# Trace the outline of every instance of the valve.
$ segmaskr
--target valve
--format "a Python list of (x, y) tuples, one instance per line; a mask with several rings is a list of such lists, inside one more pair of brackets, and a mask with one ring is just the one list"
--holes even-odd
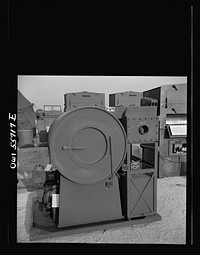
[(132, 161), (131, 166), (131, 170), (138, 170), (140, 168), (140, 164), (139, 161)]

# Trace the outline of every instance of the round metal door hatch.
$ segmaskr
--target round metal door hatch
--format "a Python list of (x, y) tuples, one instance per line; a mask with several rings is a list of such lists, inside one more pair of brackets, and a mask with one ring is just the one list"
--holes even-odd
[(126, 134), (123, 127), (117, 118), (108, 112), (100, 108), (87, 106), (88, 107), (81, 107), (62, 114), (52, 124), (49, 131), (49, 144), (52, 161), (55, 166), (65, 178), (80, 184), (92, 184), (103, 180), (109, 177), (119, 169), (123, 163), (126, 153)]

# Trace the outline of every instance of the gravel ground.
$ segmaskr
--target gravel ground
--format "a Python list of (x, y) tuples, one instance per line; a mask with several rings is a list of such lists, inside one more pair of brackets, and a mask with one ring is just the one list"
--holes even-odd
[(122, 227), (113, 229), (97, 231), (90, 233), (84, 233), (67, 236), (44, 239), (40, 241), (30, 241), (31, 218), (32, 210), (32, 199), (37, 197), (37, 191), (28, 189), (19, 184), (17, 192), (17, 242), (24, 243), (30, 242), (35, 243), (41, 242), (44, 243), (48, 242), (52, 243), (133, 243), (168, 244), (186, 244), (186, 177), (184, 176), (178, 177), (171, 177), (158, 179), (157, 184), (157, 212), (162, 216), (162, 220), (148, 224), (143, 224), (134, 226)]

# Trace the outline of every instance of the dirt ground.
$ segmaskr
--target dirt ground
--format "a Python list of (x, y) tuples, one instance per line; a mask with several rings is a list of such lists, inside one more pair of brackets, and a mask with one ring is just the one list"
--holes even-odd
[[(48, 163), (48, 151), (46, 147), (42, 148), (20, 149), (19, 157), (20, 166), (18, 170), (21, 177), (17, 186), (17, 242), (22, 243), (27, 242), (36, 243), (40, 242), (44, 243), (48, 242), (52, 243), (121, 243), (138, 244), (142, 243), (153, 244), (186, 244), (186, 177), (182, 176), (163, 178), (157, 180), (157, 212), (161, 215), (162, 219), (161, 221), (154, 222), (147, 224), (135, 225), (105, 230), (96, 231), (89, 233), (83, 233), (72, 235), (50, 238), (37, 241), (30, 241), (31, 224), (32, 216), (32, 202), (34, 198), (37, 198), (38, 192), (41, 188), (43, 177), (42, 173), (43, 167)], [(33, 172), (37, 172), (37, 174), (33, 174)]]

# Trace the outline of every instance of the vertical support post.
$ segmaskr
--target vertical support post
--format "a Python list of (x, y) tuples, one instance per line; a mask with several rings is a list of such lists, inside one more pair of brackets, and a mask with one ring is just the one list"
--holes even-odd
[(131, 157), (131, 148), (132, 148), (131, 144), (128, 143), (127, 158), (127, 181), (126, 179), (127, 183), (127, 217), (129, 220), (130, 216), (129, 218), (130, 204), (130, 180), (131, 160), (130, 161)]
[(153, 193), (154, 199), (154, 211), (157, 212), (157, 180), (158, 164), (158, 142), (155, 142), (154, 151), (154, 170), (155, 168), (154, 175), (154, 195)]

